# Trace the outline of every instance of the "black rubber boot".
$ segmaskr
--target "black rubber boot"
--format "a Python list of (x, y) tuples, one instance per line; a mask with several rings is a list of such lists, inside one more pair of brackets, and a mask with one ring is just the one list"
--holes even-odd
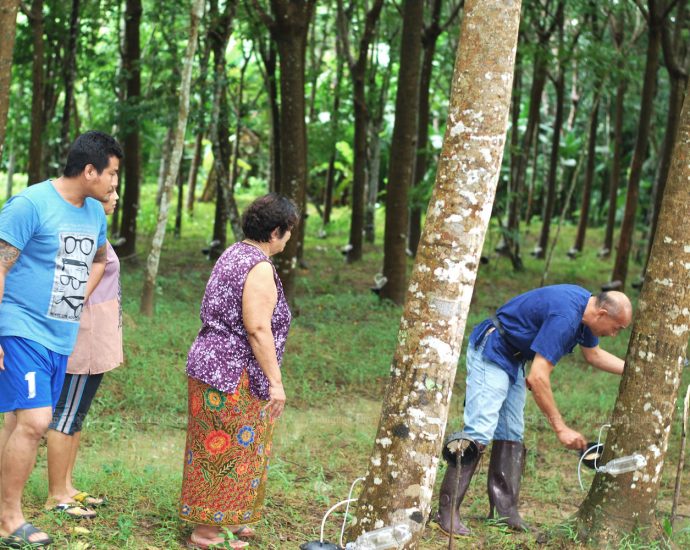
[(521, 481), (527, 452), (523, 444), (517, 441), (495, 440), (492, 445), (488, 474), (488, 491), (490, 507), (489, 519), (495, 519), (515, 530), (524, 531), (529, 531), (530, 527), (524, 522), (518, 511), (518, 505)]
[[(474, 449), (468, 449), (465, 456), (454, 464), (450, 460), (441, 486), (439, 497), (439, 505), (436, 522), (445, 534), (456, 536), (466, 536), (470, 534), (469, 530), (460, 519), (459, 509), (474, 473), (486, 446), (467, 440), (463, 441), (469, 446), (474, 446)], [(458, 478), (458, 468), (460, 469)], [(455, 499), (455, 505), (452, 504)]]

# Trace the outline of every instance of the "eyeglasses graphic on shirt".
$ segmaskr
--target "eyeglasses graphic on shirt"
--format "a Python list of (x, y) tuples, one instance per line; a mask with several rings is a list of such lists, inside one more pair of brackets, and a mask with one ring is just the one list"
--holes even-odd
[(84, 296), (63, 296), (53, 304), (58, 305), (63, 302), (72, 309), (73, 315), (75, 319), (79, 317), (83, 308)]
[(87, 280), (81, 280), (73, 276), (65, 274), (60, 275), (60, 283), (65, 286), (70, 285), (75, 290), (79, 289), (81, 285), (87, 282)]
[(89, 265), (84, 262), (80, 260), (75, 260), (67, 258), (62, 258), (62, 270), (64, 271), (67, 265), (86, 269), (87, 276), (89, 273)]
[(94, 244), (94, 240), (90, 238), (86, 237), (80, 238), (76, 238), (72, 236), (67, 236), (64, 240), (65, 251), (67, 254), (71, 254), (75, 251), (78, 243), (80, 249), (83, 254), (88, 255), (92, 252)]

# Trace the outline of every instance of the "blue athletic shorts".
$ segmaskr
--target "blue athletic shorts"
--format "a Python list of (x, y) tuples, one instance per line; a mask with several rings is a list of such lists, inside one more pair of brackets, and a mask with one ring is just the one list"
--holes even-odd
[(10, 336), (0, 336), (0, 345), (4, 351), (4, 370), (0, 370), (0, 412), (9, 412), (21, 409), (33, 409), (45, 407), (55, 408), (60, 395), (66, 370), (68, 356), (54, 352), (34, 341), (20, 337)]
[(81, 432), (82, 424), (89, 410), (94, 397), (103, 377), (103, 373), (97, 374), (71, 374), (67, 373), (65, 378), (59, 400), (53, 414), (53, 418), (49, 428), (71, 436), (76, 432)]

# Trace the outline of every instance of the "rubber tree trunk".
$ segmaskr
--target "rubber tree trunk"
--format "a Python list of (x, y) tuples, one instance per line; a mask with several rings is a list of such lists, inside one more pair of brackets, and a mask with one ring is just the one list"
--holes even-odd
[(196, 189), (198, 178), (199, 168), (202, 162), (203, 142), (203, 132), (199, 132), (196, 137), (195, 140), (194, 150), (187, 183), (188, 189), (186, 207), (190, 216), (193, 215)]
[(44, 107), (45, 70), (44, 65), (44, 27), (43, 0), (32, 0), (30, 18), (33, 40), (32, 98), (31, 117), (31, 128), (28, 165), (28, 181), (30, 185), (40, 182), (44, 179), (43, 167)]
[(274, 42), (270, 42), (265, 48), (260, 46), (259, 50), (264, 67), (264, 83), (266, 90), (269, 103), (270, 138), (269, 143), (269, 190), (272, 192), (279, 192), (280, 182), (280, 103), (278, 95), (279, 91), (277, 73), (277, 53)]
[(3, 38), (0, 42), (0, 162), (2, 158), (3, 151), (6, 135), (7, 122), (9, 109), (11, 73), (16, 30), (16, 20), (19, 3), (19, 0), (0, 0), (0, 28), (3, 29)]
[(587, 162), (581, 200), (580, 213), (575, 242), (573, 248), (575, 252), (579, 252), (583, 251), (589, 216), (592, 190), (594, 179), (596, 164), (596, 143), (598, 123), (599, 103), (599, 95), (596, 96), (589, 122), (588, 143)]
[[(305, 62), (306, 42), (316, 0), (273, 0), (274, 18), (269, 27), (277, 46), (280, 63), (280, 95), (281, 99), (280, 116), (280, 193), (290, 198), (303, 213), (305, 208), (307, 171), (307, 147), (305, 113)], [(304, 232), (304, 216), (302, 216), (283, 252), (275, 257), (274, 262), (284, 288), (286, 297), (290, 302), (294, 302), (296, 271), (297, 261), (303, 244)]]
[(558, 171), (560, 163), (560, 140), (564, 117), (565, 83), (563, 68), (559, 68), (559, 72), (555, 81), (556, 101), (556, 109), (553, 126), (553, 132), (550, 157), (549, 170), (546, 185), (546, 198), (542, 223), (542, 227), (537, 248), (534, 255), (538, 258), (543, 259), (546, 253), (549, 242), (550, 227), (555, 205), (556, 194), (556, 190), (558, 179)]
[(424, 0), (409, 0), (404, 3), (402, 36), (407, 38), (402, 41), (398, 85), (396, 97), (395, 119), (390, 152), (390, 158), (395, 160), (389, 163), (388, 178), (386, 190), (386, 215), (385, 220), (383, 274), (387, 281), (380, 291), (380, 297), (402, 306), (405, 296), (407, 276), (408, 196), (415, 165), (419, 100), (419, 87), (421, 64), (421, 35), (423, 26), (424, 8)]
[[(368, 166), (367, 203), (365, 213), (365, 238), (366, 242), (373, 244), (375, 240), (376, 224), (376, 207), (378, 198), (381, 167), (381, 134), (384, 123), (384, 117), (392, 71), (386, 69), (383, 76), (383, 81), (378, 91), (378, 100), (369, 122), (368, 132), (369, 140)], [(373, 89), (377, 71), (371, 70), (370, 75), (370, 90)]]
[(445, 137), (422, 237), (411, 279), (379, 425), (363, 488), (356, 506), (356, 520), (349, 532), (350, 538), (384, 525), (407, 523), (413, 531), (413, 538), (404, 548), (416, 548), (430, 510), (433, 488), (463, 336), (482, 248), (491, 214), (505, 143), (521, 4), (519, 0), (466, 0), (460, 41), (456, 58)]
[(339, 36), (342, 43), (342, 48), (348, 58), (353, 90), (354, 116), (354, 147), (352, 197), (352, 211), (349, 240), (350, 247), (346, 258), (348, 263), (356, 262), (362, 259), (362, 253), (365, 207), (365, 192), (367, 180), (367, 130), (369, 122), (369, 115), (365, 85), (370, 46), (372, 42), (383, 4), (383, 0), (375, 0), (366, 15), (364, 29), (358, 45), (357, 57), (355, 59), (350, 52), (348, 36), (349, 32), (349, 27), (346, 15), (341, 0), (339, 0), (338, 5), (340, 28)]
[[(662, 534), (657, 517), (657, 500), (672, 424), (676, 411), (675, 405), (684, 367), (690, 324), (690, 224), (678, 222), (690, 217), (690, 187), (686, 184), (690, 176), (690, 103), (685, 102), (666, 189), (662, 202), (657, 232), (639, 300), (637, 313), (626, 357), (625, 369), (606, 442), (603, 464), (615, 457), (641, 453), (646, 459), (647, 465), (638, 471), (614, 477), (606, 474), (597, 474), (589, 492), (577, 515), (580, 537), (593, 537), (597, 540), (615, 542), (634, 530), (652, 539)], [(599, 547), (607, 546), (606, 542), (600, 542)]]
[(186, 50), (183, 62), (179, 95), (180, 99), (170, 169), (167, 176), (150, 253), (147, 259), (145, 278), (140, 307), (140, 313), (147, 316), (153, 316), (154, 306), (155, 287), (161, 252), (166, 231), (169, 207), (173, 187), (178, 176), (184, 145), (185, 133), (189, 112), (192, 67), (197, 44), (198, 31), (200, 20), (203, 14), (205, 0), (194, 0), (191, 7), (189, 31)]
[(627, 84), (622, 78), (617, 86), (614, 110), (614, 125), (613, 152), (609, 180), (608, 210), (604, 241), (600, 256), (604, 258), (608, 258), (612, 251), (615, 222), (617, 206), (617, 200), (622, 165), (623, 141), (624, 102)]
[(649, 0), (648, 35), (645, 71), (641, 96), (640, 115), (636, 140), (629, 173), (625, 210), (621, 226), (615, 262), (610, 281), (620, 281), (622, 290), (625, 286), (629, 260), (635, 226), (636, 214), (643, 163), (646, 158), (656, 91), (656, 81), (659, 64), (659, 56), (661, 45), (661, 16), (656, 0)]
[[(429, 153), (428, 129), (430, 116), (430, 91), (433, 62), (438, 38), (442, 31), (440, 19), (443, 0), (434, 0), (431, 5), (430, 24), (422, 30), (422, 45), (423, 51), (419, 90), (419, 105), (418, 110), (419, 116), (417, 142), (418, 153), (416, 158), (414, 175), (412, 183), (413, 187), (421, 185), (427, 172)], [(408, 247), (412, 254), (416, 255), (417, 250), (421, 236), (422, 222), (422, 204), (413, 202), (410, 208)]]
[(77, 71), (76, 64), (76, 60), (79, 31), (79, 22), (80, 0), (72, 0), (72, 4), (69, 29), (69, 36), (63, 75), (64, 89), (64, 100), (60, 134), (61, 140), (62, 157), (65, 158), (71, 141), (69, 132), (70, 128), (70, 121), (74, 96), (74, 83)]
[(125, 186), (122, 203), (122, 219), (120, 232), (123, 242), (118, 248), (118, 253), (122, 258), (136, 254), (137, 217), (140, 206), (139, 202), (141, 178), (141, 151), (139, 126), (138, 108), (141, 97), (141, 65), (140, 26), (143, 8), (141, 0), (127, 0), (125, 16), (125, 39), (122, 68), (124, 74), (126, 90), (126, 110), (124, 119), (120, 125), (123, 130), (124, 174)]
[[(338, 141), (339, 131), (341, 88), (344, 66), (343, 56), (338, 54), (336, 62), (336, 73), (333, 88), (333, 103), (330, 123), (331, 151), (325, 180), (323, 202), (323, 226), (328, 225), (330, 222), (333, 204), (333, 193), (335, 185), (335, 163), (337, 156), (337, 150), (336, 146)], [(338, 38), (336, 40), (336, 52), (340, 50)]]
[(687, 76), (687, 67), (683, 67), (683, 59), (687, 54), (687, 46), (683, 39), (682, 34), (687, 18), (687, 0), (682, 0), (679, 5), (675, 20), (673, 40), (667, 24), (662, 27), (662, 42), (667, 71), (669, 75), (669, 99), (666, 123), (666, 128), (660, 154), (660, 160), (653, 188), (653, 195), (646, 255), (645, 266), (649, 258), (658, 220), (658, 216), (671, 162), (671, 158), (678, 129), (678, 123), (684, 99), (685, 83)]

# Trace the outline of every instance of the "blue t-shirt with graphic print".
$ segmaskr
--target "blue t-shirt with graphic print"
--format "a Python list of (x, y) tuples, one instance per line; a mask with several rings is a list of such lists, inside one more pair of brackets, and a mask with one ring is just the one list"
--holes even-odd
[(94, 199), (86, 198), (82, 207), (77, 207), (64, 200), (49, 180), (32, 186), (8, 200), (0, 213), (0, 238), (21, 251), (16, 263), (6, 276), (4, 292), (0, 306), (0, 336), (18, 336), (32, 340), (57, 353), (68, 355), (72, 352), (77, 335), (87, 282), (96, 250), (106, 242), (106, 220), (102, 204)]
[[(514, 382), (525, 361), (531, 361), (537, 352), (554, 365), (565, 355), (571, 353), (576, 345), (590, 348), (598, 346), (598, 339), (581, 321), (591, 293), (585, 289), (576, 285), (562, 284), (533, 289), (514, 298), (497, 310), (496, 315), (506, 333), (503, 337), (496, 330), (487, 336), (483, 355), (486, 359), (495, 363), (502, 367)], [(475, 327), (470, 338), (470, 343), (475, 346), (493, 325), (492, 320), (487, 319)]]

